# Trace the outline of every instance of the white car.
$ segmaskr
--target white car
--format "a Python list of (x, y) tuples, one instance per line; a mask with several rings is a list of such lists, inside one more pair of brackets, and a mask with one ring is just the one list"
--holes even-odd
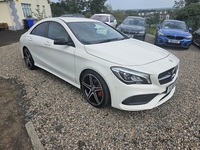
[(104, 22), (113, 27), (116, 28), (117, 22), (117, 21), (113, 15), (111, 14), (95, 14), (91, 16), (91, 20), (92, 19), (98, 20)]
[(20, 51), (27, 67), (32, 70), (37, 66), (55, 75), (73, 85), (76, 87), (81, 89), (87, 101), (92, 105), (96, 107), (102, 107), (109, 105), (122, 110), (134, 111), (151, 109), (160, 105), (170, 99), (173, 95), (175, 91), (175, 87), (178, 76), (179, 66), (179, 59), (168, 51), (148, 43), (130, 38), (127, 37), (118, 31), (107, 25), (102, 22), (90, 19), (82, 18), (72, 18), (61, 17), (57, 18), (49, 18), (41, 20), (32, 27), (24, 34), (20, 37)]

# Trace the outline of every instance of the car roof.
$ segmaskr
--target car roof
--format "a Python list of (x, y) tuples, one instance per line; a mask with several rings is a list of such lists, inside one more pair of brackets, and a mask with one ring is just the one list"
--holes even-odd
[(134, 18), (145, 19), (145, 18), (137, 16), (128, 16), (125, 18)]
[(66, 14), (59, 17), (81, 17), (85, 18), (86, 17), (82, 14)]
[(56, 17), (52, 18), (48, 18), (41, 20), (44, 21), (55, 21), (62, 20), (66, 22), (100, 22), (97, 20), (95, 20), (87, 18), (72, 17)]
[(167, 19), (162, 22), (179, 22), (186, 23), (183, 21), (179, 20)]
[(94, 14), (93, 17), (94, 15), (105, 16), (110, 16), (112, 14)]

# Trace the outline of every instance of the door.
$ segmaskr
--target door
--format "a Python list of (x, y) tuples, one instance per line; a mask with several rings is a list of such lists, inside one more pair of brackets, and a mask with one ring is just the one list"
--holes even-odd
[[(35, 64), (42, 68), (68, 81), (69, 82), (73, 82), (75, 81), (74, 60), (75, 46), (61, 45), (55, 45), (54, 43), (54, 39), (58, 37), (65, 37), (70, 39), (70, 38), (65, 28), (60, 23), (51, 21), (44, 28), (44, 23), (37, 26), (34, 30), (37, 30), (31, 34), (30, 35), (30, 39), (31, 44), (30, 45), (31, 51), (34, 55)], [(38, 33), (40, 33), (45, 32), (41, 35), (38, 35), (36, 31), (39, 31), (39, 28), (41, 32)]]

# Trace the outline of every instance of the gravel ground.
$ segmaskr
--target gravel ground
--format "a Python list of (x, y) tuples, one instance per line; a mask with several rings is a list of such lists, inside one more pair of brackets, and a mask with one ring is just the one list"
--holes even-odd
[[(67, 149), (123, 149), (132, 150), (143, 149), (148, 150), (163, 149), (200, 150), (200, 90), (200, 49), (192, 45), (189, 50), (173, 49), (167, 49), (180, 59), (180, 67), (179, 78), (175, 95), (169, 101), (154, 109), (145, 111), (134, 112), (130, 112), (119, 110), (109, 107), (102, 109), (97, 109), (86, 102), (81, 94), (80, 90), (45, 71), (41, 69), (31, 71), (27, 69), (18, 49), (20, 43), (15, 43), (8, 46), (0, 47), (0, 62), (1, 66), (0, 73), (2, 75), (16, 80), (19, 84), (23, 86), (26, 92), (23, 97), (26, 101), (23, 106), (26, 111), (26, 121), (32, 120), (34, 126), (39, 138), (46, 149), (54, 150)], [(147, 36), (146, 41), (153, 43), (153, 37)]]

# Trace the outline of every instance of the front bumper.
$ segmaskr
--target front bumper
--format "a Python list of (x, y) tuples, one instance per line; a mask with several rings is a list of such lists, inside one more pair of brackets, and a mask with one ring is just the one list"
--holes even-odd
[[(154, 108), (162, 104), (168, 100), (172, 97), (175, 91), (175, 88), (177, 81), (179, 69), (178, 68), (176, 74), (174, 77), (170, 82), (162, 84), (159, 83), (158, 78), (159, 74), (169, 69), (174, 68), (177, 64), (178, 66), (178, 61), (175, 61), (171, 64), (166, 64), (166, 61), (162, 60), (164, 61), (160, 61), (162, 65), (165, 61), (165, 66), (166, 67), (158, 68), (154, 71), (161, 70), (156, 73), (150, 75), (152, 83), (153, 84), (133, 84), (129, 85), (125, 84), (118, 79), (114, 74), (110, 74), (110, 75), (106, 77), (106, 81), (110, 90), (111, 96), (111, 106), (120, 109), (130, 111), (135, 111), (146, 110)], [(150, 68), (156, 68), (157, 63), (154, 63), (154, 65), (148, 64), (147, 67)]]
[(188, 39), (176, 40), (170, 39), (165, 36), (157, 36), (157, 38), (155, 38), (155, 41), (156, 45), (163, 46), (180, 47), (178, 48), (189, 48), (192, 42), (192, 39)]

